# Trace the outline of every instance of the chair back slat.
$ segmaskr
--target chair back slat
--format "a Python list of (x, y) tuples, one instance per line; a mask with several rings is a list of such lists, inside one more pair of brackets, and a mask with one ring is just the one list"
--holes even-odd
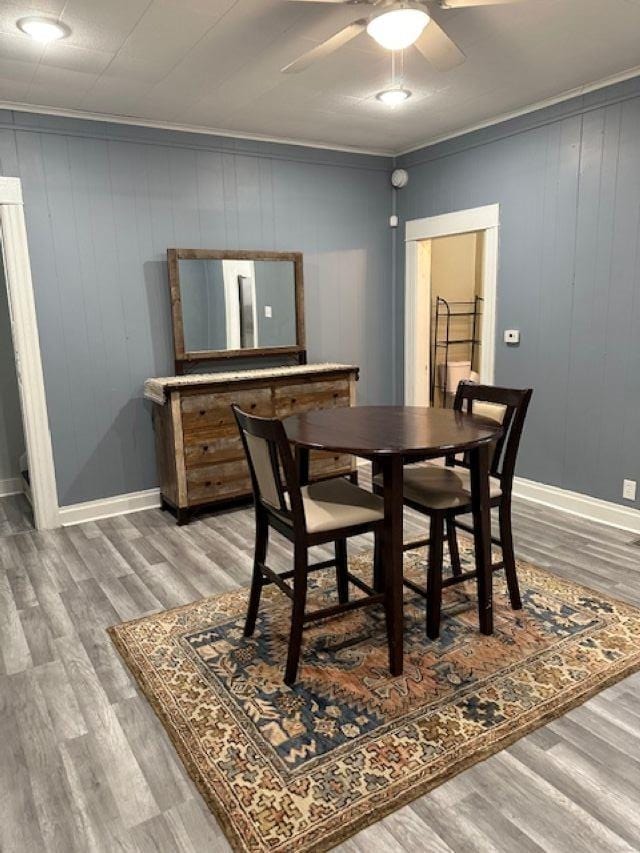
[[(503, 434), (494, 445), (490, 462), (490, 473), (500, 479), (503, 492), (511, 490), (518, 450), (526, 415), (533, 391), (529, 389), (513, 389), (477, 384), (464, 380), (459, 383), (454, 401), (454, 409), (490, 418), (499, 422), (503, 427)], [(469, 464), (468, 453), (462, 462), (466, 468)]]
[(304, 511), (296, 467), (283, 425), (279, 419), (259, 417), (245, 413), (235, 404), (231, 405), (240, 433), (250, 473), (256, 506), (260, 505), (294, 520), (299, 516), (304, 523)]

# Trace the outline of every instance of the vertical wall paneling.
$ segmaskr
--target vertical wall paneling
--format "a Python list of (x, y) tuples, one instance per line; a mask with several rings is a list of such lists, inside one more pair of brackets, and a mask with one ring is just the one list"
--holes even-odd
[[(562, 104), (403, 156), (398, 163), (410, 172), (409, 186), (397, 194), (402, 221), (498, 202), (500, 206), (498, 309), (498, 339), (496, 343), (496, 382), (514, 385), (532, 385), (535, 391), (518, 471), (524, 477), (622, 504), (622, 478), (640, 479), (640, 187), (640, 79)], [(501, 341), (504, 328), (520, 328), (521, 346), (509, 347)], [(398, 279), (403, 279), (404, 251), (398, 257)], [(396, 375), (396, 395), (401, 396), (402, 376)], [(395, 318), (401, 342), (401, 312)]]
[(144, 378), (173, 372), (172, 348), (165, 251), (170, 246), (296, 250), (305, 254), (306, 303), (310, 357), (315, 360), (344, 360), (362, 365), (361, 401), (389, 402), (393, 384), (385, 341), (390, 340), (391, 240), (386, 224), (389, 158), (171, 132), (1, 111), (0, 116), (0, 164), (3, 174), (22, 178), (24, 200), (60, 504), (66, 505), (150, 488), (157, 485), (150, 408), (141, 395)]

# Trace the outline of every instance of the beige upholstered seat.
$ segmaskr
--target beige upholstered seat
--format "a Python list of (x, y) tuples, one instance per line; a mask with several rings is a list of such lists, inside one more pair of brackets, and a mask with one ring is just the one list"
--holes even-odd
[(312, 533), (322, 532), (346, 526), (355, 526), (382, 520), (384, 516), (384, 506), (382, 498), (364, 490), (342, 478), (336, 478), (302, 487), (301, 491), (305, 513), (307, 532)]
[[(343, 527), (360, 525), (382, 520), (384, 516), (383, 499), (362, 489), (343, 478), (336, 478), (305, 486), (300, 489), (304, 507), (307, 533), (326, 532)], [(263, 498), (284, 521), (292, 523), (291, 519), (278, 511), (280, 499), (268, 443), (263, 438), (247, 435), (246, 440)], [(287, 494), (283, 495), (286, 506), (290, 507)]]
[[(403, 494), (405, 499), (419, 504), (428, 509), (444, 510), (462, 507), (471, 503), (470, 471), (461, 467), (446, 467), (437, 463), (416, 466), (408, 466), (404, 467), (403, 486)], [(492, 476), (489, 480), (490, 498), (500, 497), (501, 493), (499, 480)], [(382, 485), (382, 479), (378, 476), (373, 480), (376, 485)]]
[[(452, 468), (429, 464), (424, 466), (410, 466), (404, 468), (404, 497), (428, 508), (443, 510), (455, 508), (471, 504), (471, 492), (470, 471), (461, 467)], [(489, 477), (489, 490), (491, 499), (501, 496), (500, 481), (495, 477)]]
[(308, 485), (301, 488), (301, 494), (304, 508), (307, 532), (312, 533), (326, 532), (348, 526), (355, 526), (383, 520), (384, 514), (383, 499), (362, 489), (345, 479), (336, 478)]

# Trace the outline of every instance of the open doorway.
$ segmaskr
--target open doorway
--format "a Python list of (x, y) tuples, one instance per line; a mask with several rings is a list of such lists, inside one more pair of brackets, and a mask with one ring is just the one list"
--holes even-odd
[(498, 204), (406, 223), (405, 353), (405, 402), (410, 405), (450, 407), (459, 381), (463, 379), (492, 383), (495, 345), (495, 304), (497, 269)]
[(429, 344), (431, 356), (430, 385), (430, 406), (451, 407), (458, 383), (462, 380), (479, 381), (483, 340), (482, 318), (484, 299), (483, 274), (482, 269), (484, 234), (480, 231), (430, 239), (430, 253), (431, 307)]

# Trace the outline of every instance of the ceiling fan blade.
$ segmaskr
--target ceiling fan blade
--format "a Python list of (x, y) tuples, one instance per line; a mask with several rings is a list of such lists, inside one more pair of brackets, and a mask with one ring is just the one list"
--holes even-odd
[(296, 73), (304, 70), (316, 61), (324, 58), (334, 52), (353, 39), (365, 30), (367, 24), (366, 20), (362, 19), (354, 22), (345, 27), (328, 39), (305, 53), (301, 56), (281, 69), (282, 73)]
[(414, 45), (437, 71), (447, 71), (463, 63), (467, 57), (432, 17), (428, 24)]
[(439, 0), (439, 4), (442, 9), (449, 9), (466, 8), (487, 6), (496, 5), (504, 5), (522, 2), (524, 0)]

